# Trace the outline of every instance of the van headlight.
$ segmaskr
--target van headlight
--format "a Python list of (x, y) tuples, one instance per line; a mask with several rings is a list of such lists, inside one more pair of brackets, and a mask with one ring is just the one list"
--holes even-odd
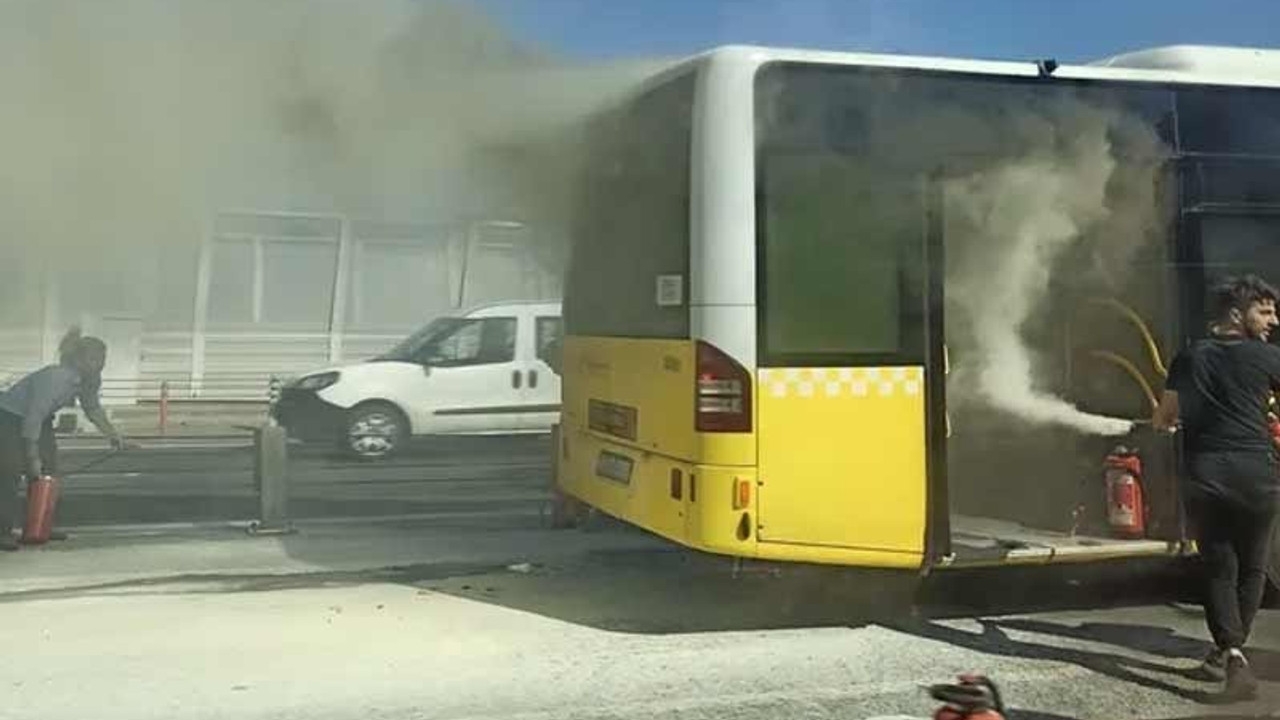
[(339, 380), (340, 376), (339, 372), (327, 372), (304, 377), (295, 382), (294, 387), (301, 390), (314, 391), (318, 391), (331, 386)]

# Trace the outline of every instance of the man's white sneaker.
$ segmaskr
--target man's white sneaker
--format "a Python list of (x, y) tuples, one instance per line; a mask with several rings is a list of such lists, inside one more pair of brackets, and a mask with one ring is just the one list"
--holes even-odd
[(1239, 648), (1232, 648), (1226, 654), (1226, 684), (1224, 694), (1230, 701), (1241, 701), (1253, 699), (1257, 695), (1258, 682), (1244, 653)]

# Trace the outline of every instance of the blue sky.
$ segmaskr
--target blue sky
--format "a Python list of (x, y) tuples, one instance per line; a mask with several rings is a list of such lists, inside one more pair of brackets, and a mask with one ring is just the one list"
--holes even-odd
[(580, 59), (681, 55), (728, 42), (991, 58), (1055, 58), (1066, 61), (1089, 60), (1136, 48), (1177, 43), (1225, 44), (1280, 47), (1280, 0), (473, 0), (491, 11), (518, 36)]

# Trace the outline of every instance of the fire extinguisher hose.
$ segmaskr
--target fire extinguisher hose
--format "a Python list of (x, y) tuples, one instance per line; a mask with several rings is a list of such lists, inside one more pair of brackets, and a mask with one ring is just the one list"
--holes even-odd
[(1131, 323), (1138, 332), (1149, 355), (1156, 372), (1162, 377), (1168, 377), (1168, 368), (1164, 363), (1159, 347), (1148, 325), (1138, 313), (1127, 305), (1114, 298), (1094, 298), (1089, 301), (1094, 304), (1112, 308)]
[(86, 461), (64, 472), (59, 473), (59, 476), (63, 477), (80, 474), (99, 466), (116, 455), (119, 451), (113, 448), (98, 454)]
[(1158, 406), (1158, 401), (1151, 385), (1136, 366), (1132, 362), (1116, 353), (1103, 350), (1094, 350), (1089, 353), (1094, 357), (1114, 364), (1122, 368), (1139, 386), (1153, 409)]

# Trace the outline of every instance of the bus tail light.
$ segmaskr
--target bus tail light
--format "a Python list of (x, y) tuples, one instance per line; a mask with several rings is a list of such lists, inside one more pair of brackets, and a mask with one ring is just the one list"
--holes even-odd
[(701, 432), (748, 432), (752, 430), (751, 381), (748, 371), (725, 353), (710, 344), (699, 341), (697, 345), (697, 386), (696, 429)]

